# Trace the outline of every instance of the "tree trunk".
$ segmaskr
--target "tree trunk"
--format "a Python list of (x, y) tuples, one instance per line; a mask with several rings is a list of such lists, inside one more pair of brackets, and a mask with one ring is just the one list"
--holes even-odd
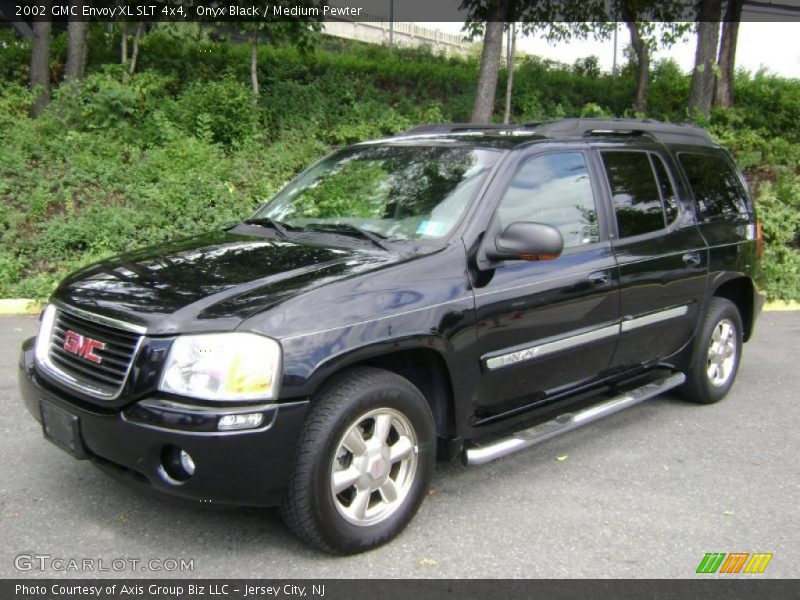
[(630, 32), (631, 38), (631, 44), (636, 56), (637, 64), (637, 82), (635, 96), (633, 104), (633, 109), (635, 113), (646, 113), (649, 85), (649, 69), (650, 63), (649, 48), (647, 42), (642, 38), (638, 23), (631, 21), (627, 21), (627, 26)]
[[(68, 39), (67, 58), (65, 68), (65, 79), (81, 79), (84, 77), (87, 54), (87, 38), (89, 23), (85, 21), (80, 21), (69, 19), (67, 35)], [(79, 1), (73, 1), (69, 5), (77, 7), (76, 11), (81, 14), (82, 10), (83, 2)]]
[(497, 80), (502, 50), (502, 43), (506, 5), (505, 0), (499, 0), (493, 4), (486, 23), (484, 36), (483, 47), (475, 98), (471, 119), (471, 123), (485, 123), (490, 122), (494, 108), (496, 96)]
[(138, 22), (132, 46), (132, 52), (128, 74), (131, 75), (135, 72), (138, 59), (141, 38), (143, 34), (145, 26), (145, 22)]
[(252, 88), (252, 102), (254, 107), (257, 106), (259, 94), (258, 67), (258, 29), (252, 31), (251, 36), (251, 53), (250, 72)]
[(715, 84), (715, 73), (717, 50), (719, 39), (719, 22), (721, 18), (721, 0), (698, 0), (699, 14), (699, 20), (697, 38), (697, 44), (689, 104), (690, 111), (699, 113), (705, 116), (709, 115), (713, 100)]
[(30, 117), (36, 117), (50, 101), (50, 51), (52, 23), (48, 21), (34, 21), (33, 26), (33, 38), (30, 65), (30, 88), (35, 91), (38, 89), (38, 94), (30, 109)]
[(503, 123), (507, 125), (510, 121), (511, 107), (514, 73), (514, 69), (516, 46), (516, 28), (515, 23), (511, 23), (508, 35), (509, 42), (507, 45), (508, 58), (507, 63), (507, 79), (504, 116)]
[(122, 22), (121, 39), (120, 46), (121, 60), (121, 64), (126, 64), (128, 60), (128, 25), (127, 21)]
[(718, 63), (718, 76), (714, 99), (714, 105), (725, 108), (733, 106), (734, 101), (732, 84), (735, 66), (735, 57), (738, 33), (744, 0), (729, 0), (722, 29)]

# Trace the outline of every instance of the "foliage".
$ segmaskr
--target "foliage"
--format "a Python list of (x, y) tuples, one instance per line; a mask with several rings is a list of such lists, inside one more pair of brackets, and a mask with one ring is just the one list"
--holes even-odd
[(245, 140), (254, 133), (258, 117), (257, 113), (252, 110), (250, 91), (247, 86), (237, 81), (229, 75), (220, 80), (190, 84), (178, 97), (172, 105), (170, 115), (175, 123), (181, 126), (189, 133), (204, 141), (228, 145)]
[[(25, 87), (29, 44), (0, 30), (0, 292), (0, 296), (46, 296), (65, 273), (93, 260), (142, 246), (213, 229), (246, 216), (300, 170), (336, 146), (363, 139), (393, 134), (421, 122), (465, 121), (470, 115), (477, 71), (476, 59), (435, 56), (427, 49), (387, 48), (322, 37), (313, 53), (282, 44), (260, 44), (258, 62), (262, 93), (254, 108), (249, 87), (249, 45), (219, 40), (233, 35), (228, 30), (203, 28), (195, 24), (155, 24), (142, 41), (138, 73), (126, 79), (118, 61), (119, 29), (93, 25), (88, 75), (83, 82), (55, 87), (51, 106), (36, 121), (26, 117), (33, 97)], [(734, 82), (736, 109), (715, 112), (703, 123), (732, 152), (749, 179), (767, 242), (763, 284), (772, 298), (800, 298), (800, 83), (767, 74), (738, 72)], [(624, 65), (617, 77), (599, 71), (591, 58), (568, 65), (524, 56), (516, 70), (512, 114), (514, 121), (537, 121), (567, 116), (628, 115), (635, 84), (635, 69)], [(685, 121), (690, 81), (671, 60), (653, 65), (648, 118)], [(52, 72), (56, 83), (63, 68), (64, 44), (62, 33), (53, 40)]]

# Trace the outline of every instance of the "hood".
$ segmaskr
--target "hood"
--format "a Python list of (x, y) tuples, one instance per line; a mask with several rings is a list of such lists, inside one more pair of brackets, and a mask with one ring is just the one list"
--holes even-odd
[(150, 334), (167, 334), (192, 331), (229, 330), (239, 325), (243, 319), (274, 306), (289, 298), (324, 284), (397, 261), (397, 254), (362, 251), (352, 248), (318, 246), (301, 241), (290, 241), (222, 231), (152, 247), (96, 263), (69, 276), (54, 293), (54, 299), (87, 311), (145, 326)]

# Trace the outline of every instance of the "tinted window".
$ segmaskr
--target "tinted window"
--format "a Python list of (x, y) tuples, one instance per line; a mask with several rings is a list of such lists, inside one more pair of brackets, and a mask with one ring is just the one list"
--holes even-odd
[(654, 168), (662, 199), (667, 222), (670, 223), (675, 220), (678, 214), (678, 210), (676, 196), (664, 164), (660, 157), (651, 154), (650, 156)]
[(627, 237), (655, 231), (665, 226), (664, 216), (659, 189), (648, 154), (644, 152), (603, 152), (602, 157), (610, 186), (620, 237)]
[(746, 193), (739, 178), (730, 163), (721, 157), (703, 154), (680, 153), (678, 158), (686, 174), (697, 204), (701, 217), (715, 217), (719, 216), (728, 217), (749, 213)]
[(503, 228), (514, 222), (524, 221), (544, 223), (557, 227), (563, 236), (565, 248), (599, 241), (597, 214), (585, 158), (582, 153), (571, 153), (554, 153), (535, 157), (525, 163), (517, 173), (505, 193), (498, 210), (499, 220)]

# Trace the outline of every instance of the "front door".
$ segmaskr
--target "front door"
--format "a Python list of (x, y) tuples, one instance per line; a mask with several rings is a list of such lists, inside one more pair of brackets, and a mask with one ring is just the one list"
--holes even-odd
[(554, 260), (534, 261), (507, 261), (482, 274), (475, 286), (479, 358), (482, 374), (474, 398), (476, 423), (486, 422), (505, 414), (548, 401), (562, 392), (598, 378), (609, 366), (618, 335), (619, 301), (615, 259), (606, 232), (603, 212), (598, 210), (594, 190), (598, 184), (589, 168), (586, 151), (540, 151), (522, 158), (502, 195), (491, 225), (501, 230), (516, 221), (538, 222), (553, 225), (563, 234), (565, 250)]

